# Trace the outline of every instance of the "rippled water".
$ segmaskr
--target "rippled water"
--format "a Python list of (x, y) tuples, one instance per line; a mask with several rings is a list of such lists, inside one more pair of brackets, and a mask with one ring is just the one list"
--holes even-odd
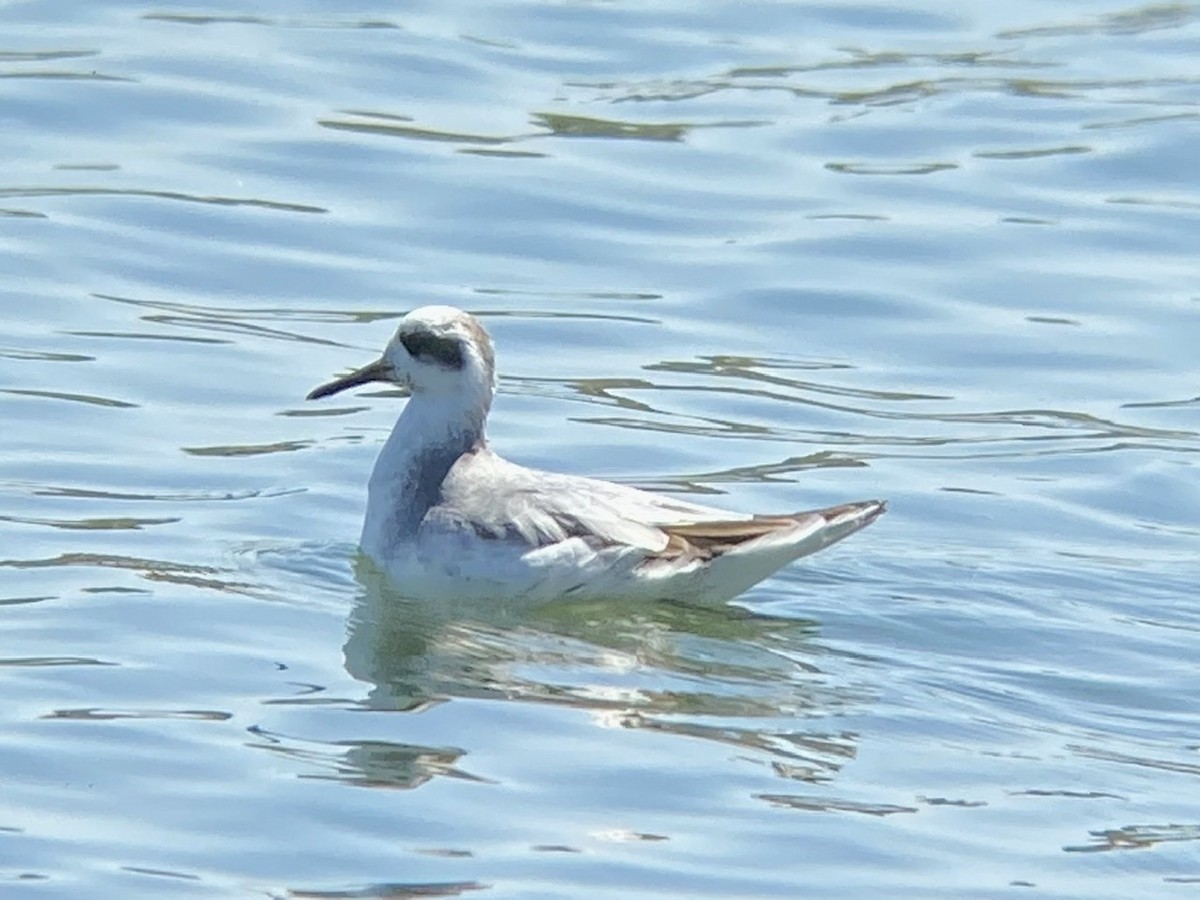
[[(0, 895), (7, 896), (502, 896), (1191, 897), (1200, 878), (1199, 534), (1200, 530), (1196, 140), (1200, 111), (1200, 4), (1116, 7), (1067, 1), (945, 5), (616, 3), (138, 5), (11, 2), (0, 9), (0, 304)], [(449, 302), (479, 313), (498, 342), (503, 379), (490, 434), (497, 449), (522, 462), (696, 494), (730, 508), (773, 511), (884, 495), (890, 515), (835, 550), (783, 572), (727, 608), (558, 604), (526, 613), (405, 603), (353, 568), (366, 474), (399, 405), (382, 390), (319, 406), (301, 400), (313, 385), (372, 356), (407, 308)]]

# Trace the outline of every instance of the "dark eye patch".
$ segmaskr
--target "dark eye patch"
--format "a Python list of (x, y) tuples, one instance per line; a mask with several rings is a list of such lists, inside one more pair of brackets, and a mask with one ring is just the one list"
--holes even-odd
[(438, 336), (426, 331), (416, 331), (400, 335), (400, 340), (410, 355), (416, 358), (431, 360), (449, 368), (462, 369), (464, 362), (462, 343), (458, 339)]

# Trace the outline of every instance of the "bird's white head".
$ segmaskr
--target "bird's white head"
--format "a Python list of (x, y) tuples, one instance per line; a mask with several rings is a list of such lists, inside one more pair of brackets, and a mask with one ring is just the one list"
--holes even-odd
[(387, 382), (405, 388), (415, 396), (429, 395), (479, 408), (485, 417), (494, 391), (495, 374), (494, 353), (490, 337), (476, 318), (457, 308), (446, 306), (424, 306), (405, 315), (379, 359), (347, 375), (320, 386), (308, 394), (308, 399), (322, 398), (349, 388), (372, 382)]

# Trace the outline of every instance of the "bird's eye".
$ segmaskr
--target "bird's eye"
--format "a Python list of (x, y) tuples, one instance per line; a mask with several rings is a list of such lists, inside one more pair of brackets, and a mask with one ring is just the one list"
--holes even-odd
[(427, 331), (416, 331), (400, 335), (400, 341), (412, 357), (433, 362), (448, 368), (461, 369), (464, 363), (463, 348), (462, 344), (457, 338), (437, 336)]

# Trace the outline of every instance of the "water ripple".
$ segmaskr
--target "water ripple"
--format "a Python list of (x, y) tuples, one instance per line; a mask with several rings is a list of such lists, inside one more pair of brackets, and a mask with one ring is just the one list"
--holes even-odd
[(77, 187), (0, 187), (0, 198), (40, 198), (51, 197), (106, 196), (160, 199), (229, 207), (254, 207), (277, 211), (307, 213), (328, 213), (327, 209), (315, 206), (253, 198), (243, 198), (223, 196), (205, 196), (174, 191), (127, 188)]

